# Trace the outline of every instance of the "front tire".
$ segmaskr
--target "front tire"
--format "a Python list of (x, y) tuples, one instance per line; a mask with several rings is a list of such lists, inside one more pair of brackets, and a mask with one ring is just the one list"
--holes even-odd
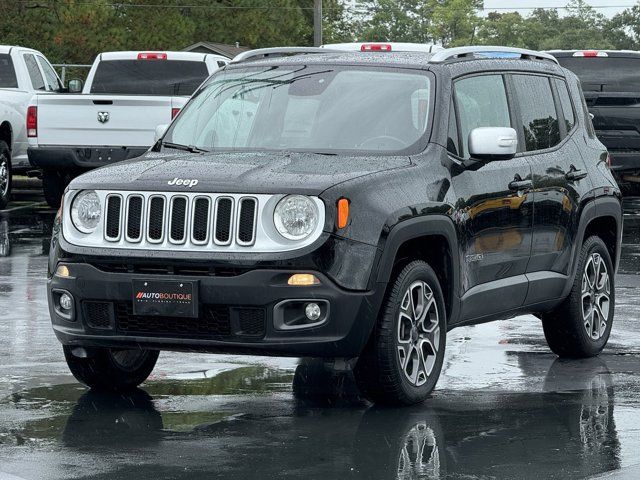
[(152, 350), (120, 350), (105, 348), (92, 348), (88, 357), (79, 357), (73, 354), (73, 347), (65, 345), (63, 348), (66, 361), (71, 372), (77, 380), (92, 389), (110, 391), (129, 391), (134, 389), (148, 378), (154, 367), (160, 351)]
[(5, 209), (10, 200), (11, 195), (12, 179), (11, 157), (11, 153), (6, 142), (0, 140), (0, 209)]
[(423, 402), (435, 387), (442, 367), (446, 342), (446, 314), (443, 294), (435, 272), (428, 264), (422, 261), (413, 261), (403, 268), (393, 280), (375, 329), (369, 342), (355, 368), (356, 379), (363, 395), (374, 403), (393, 405), (408, 405)]
[(551, 350), (561, 357), (574, 358), (586, 358), (598, 355), (606, 345), (611, 331), (615, 306), (615, 273), (609, 251), (600, 237), (592, 236), (585, 241), (582, 248), (576, 275), (570, 294), (557, 309), (543, 317), (543, 326), (546, 339)]

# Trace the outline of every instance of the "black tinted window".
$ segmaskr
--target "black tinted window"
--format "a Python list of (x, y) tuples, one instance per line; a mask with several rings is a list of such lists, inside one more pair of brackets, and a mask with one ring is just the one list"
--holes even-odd
[(32, 85), (33, 89), (38, 90), (45, 90), (45, 84), (34, 55), (30, 54), (25, 54), (23, 57), (25, 62)]
[(183, 95), (187, 96), (192, 94), (195, 90), (208, 76), (207, 68), (205, 62), (167, 60), (112, 60), (99, 63), (91, 88), (91, 93), (129, 94), (140, 95), (162, 95), (166, 96)]
[(0, 88), (18, 88), (17, 80), (14, 66), (10, 55), (6, 54), (0, 54)]
[(554, 100), (551, 89), (550, 82), (548, 77), (529, 75), (514, 75), (513, 79), (520, 116), (518, 120), (523, 127), (526, 152), (550, 148), (558, 144), (560, 140), (559, 125)]
[(565, 121), (567, 133), (571, 130), (575, 124), (575, 116), (570, 96), (567, 85), (565, 81), (560, 79), (555, 79), (556, 86), (562, 109), (563, 115)]
[(468, 138), (471, 131), (476, 128), (483, 127), (511, 127), (507, 97), (502, 75), (485, 75), (483, 76), (470, 77), (457, 81), (455, 85), (455, 96), (458, 107), (461, 140), (462, 140), (462, 157), (468, 157)]
[(635, 91), (640, 91), (640, 57), (625, 58), (603, 57), (559, 57), (558, 60), (561, 65), (575, 73), (581, 80), (582, 86), (585, 91), (622, 92)]

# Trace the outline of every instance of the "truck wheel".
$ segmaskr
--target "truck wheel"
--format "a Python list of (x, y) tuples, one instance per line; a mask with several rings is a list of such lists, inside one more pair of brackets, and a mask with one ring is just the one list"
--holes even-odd
[(356, 379), (363, 395), (374, 403), (394, 405), (409, 405), (424, 401), (434, 388), (439, 377), (443, 362), (446, 340), (446, 315), (442, 291), (436, 274), (428, 264), (422, 261), (413, 261), (406, 266), (392, 281), (375, 328), (369, 341), (355, 368)]
[(4, 209), (9, 202), (11, 194), (12, 180), (11, 157), (11, 153), (8, 146), (5, 141), (0, 141), (0, 209)]
[(65, 189), (68, 182), (65, 176), (55, 171), (49, 170), (44, 170), (42, 180), (44, 196), (47, 203), (50, 207), (56, 209), (60, 207), (62, 197)]
[(611, 331), (615, 304), (614, 271), (612, 261), (607, 247), (599, 237), (593, 236), (587, 239), (582, 246), (576, 275), (570, 294), (558, 308), (543, 317), (543, 326), (546, 339), (551, 350), (561, 357), (576, 358), (586, 358), (598, 355), (607, 343)]
[(65, 358), (71, 372), (78, 381), (95, 390), (120, 391), (132, 390), (145, 381), (152, 371), (159, 355), (159, 351), (153, 350), (121, 350), (105, 348), (96, 348), (92, 349), (89, 356), (85, 358), (78, 357), (72, 353), (73, 346), (63, 346)]

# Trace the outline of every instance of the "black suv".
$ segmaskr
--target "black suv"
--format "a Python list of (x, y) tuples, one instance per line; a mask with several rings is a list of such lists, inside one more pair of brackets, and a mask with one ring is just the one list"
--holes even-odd
[(55, 224), (50, 258), (48, 292), (52, 323), (73, 375), (89, 387), (121, 390), (141, 384), (152, 371), (160, 350), (175, 350), (322, 357), (335, 368), (352, 368), (364, 395), (378, 403), (408, 404), (422, 401), (435, 387), (443, 362), (448, 329), (531, 313), (540, 317), (550, 349), (564, 357), (596, 356), (608, 341), (614, 314), (614, 276), (619, 259), (622, 227), (620, 192), (608, 168), (606, 148), (595, 137), (576, 76), (558, 65), (552, 55), (501, 47), (464, 47), (435, 53), (341, 52), (319, 49), (268, 49), (249, 52), (208, 79), (147, 155), (84, 174), (71, 182)]
[(623, 192), (637, 195), (640, 191), (640, 108), (640, 51), (609, 51), (587, 50), (585, 51), (551, 51), (561, 65), (575, 73), (581, 81), (585, 99), (593, 118), (593, 123), (597, 136), (610, 152), (610, 167)]

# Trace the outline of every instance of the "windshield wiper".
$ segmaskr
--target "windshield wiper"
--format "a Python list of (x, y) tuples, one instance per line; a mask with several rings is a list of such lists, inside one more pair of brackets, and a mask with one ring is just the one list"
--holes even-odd
[(179, 144), (168, 142), (164, 142), (163, 141), (162, 146), (175, 149), (186, 151), (193, 153), (207, 153), (210, 151), (202, 149), (192, 145), (190, 146)]

